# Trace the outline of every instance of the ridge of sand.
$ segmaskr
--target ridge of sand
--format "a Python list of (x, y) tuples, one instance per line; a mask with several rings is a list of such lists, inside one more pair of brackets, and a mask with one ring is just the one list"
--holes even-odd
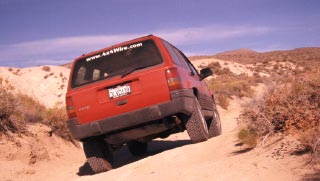
[[(58, 66), (41, 66), (41, 67), (19, 68), (0, 67), (0, 75), (4, 80), (8, 80), (10, 85), (14, 86), (14, 92), (19, 93), (25, 94), (38, 100), (43, 104), (48, 107), (52, 107), (57, 104), (64, 105), (65, 103), (65, 96), (67, 88), (68, 80), (70, 69)], [(47, 67), (47, 69), (42, 67)]]

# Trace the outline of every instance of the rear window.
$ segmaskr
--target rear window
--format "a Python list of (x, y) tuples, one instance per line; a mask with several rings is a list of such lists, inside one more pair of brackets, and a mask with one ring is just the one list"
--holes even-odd
[(73, 88), (101, 80), (120, 75), (124, 76), (136, 70), (156, 65), (161, 64), (163, 61), (158, 49), (153, 40), (147, 40), (127, 45), (113, 48), (99, 53), (88, 57), (83, 58), (76, 62), (73, 70), (71, 86)]

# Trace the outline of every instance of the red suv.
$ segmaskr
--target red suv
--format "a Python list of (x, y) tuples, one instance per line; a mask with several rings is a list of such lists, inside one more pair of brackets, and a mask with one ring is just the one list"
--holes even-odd
[(89, 164), (95, 173), (106, 171), (112, 169), (112, 152), (126, 143), (132, 155), (141, 155), (147, 153), (147, 143), (156, 138), (165, 138), (172, 134), (186, 130), (194, 143), (200, 142), (221, 134), (221, 127), (220, 120), (212, 92), (208, 88), (203, 79), (213, 74), (209, 68), (204, 68), (198, 72), (182, 52), (166, 41), (153, 35), (149, 35), (119, 44), (81, 56), (73, 62), (68, 89), (66, 97), (67, 111), (69, 118), (67, 125), (74, 138), (83, 142), (83, 148)]

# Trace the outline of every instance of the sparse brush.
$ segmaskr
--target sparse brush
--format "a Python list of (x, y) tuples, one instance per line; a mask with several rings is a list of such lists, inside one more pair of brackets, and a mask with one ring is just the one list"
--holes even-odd
[(66, 140), (70, 141), (74, 144), (77, 145), (77, 144), (72, 137), (66, 125), (67, 116), (65, 108), (61, 106), (57, 105), (54, 107), (46, 110), (45, 117), (46, 121), (45, 121), (47, 125), (49, 125), (52, 129), (52, 133), (53, 133), (61, 137)]
[(252, 88), (251, 89), (251, 85), (254, 85), (254, 81), (246, 75), (242, 74), (243, 75), (221, 75), (216, 78), (217, 79), (212, 79), (209, 83), (210, 88), (216, 93), (218, 94), (222, 93), (225, 94), (230, 98), (232, 97), (230, 96), (246, 97), (250, 97), (252, 96), (254, 92)]
[(212, 71), (214, 74), (218, 74), (216, 73), (219, 72), (221, 68), (221, 66), (219, 62), (214, 62), (210, 63), (207, 67), (209, 67)]
[(14, 72), (13, 73), (13, 74), (19, 76), (20, 74), (20, 69), (18, 69)]
[(255, 129), (251, 128), (242, 128), (238, 133), (238, 135), (237, 136), (240, 141), (245, 144), (249, 146), (250, 147), (255, 147), (257, 145), (258, 135), (257, 131)]
[(19, 94), (11, 94), (12, 86), (8, 82), (4, 80), (0, 77), (0, 135), (9, 135), (9, 133), (28, 134), (28, 132), (26, 128), (28, 124), (33, 123), (41, 123), (47, 125), (52, 129), (51, 133), (55, 134), (71, 142), (76, 145), (77, 144), (73, 139), (66, 126), (65, 122), (67, 118), (66, 112), (64, 106), (58, 104), (56, 107), (48, 109), (38, 101), (27, 95)]
[(43, 66), (42, 69), (43, 71), (50, 72), (51, 70), (52, 69), (48, 66)]
[(12, 87), (7, 81), (0, 77), (0, 135), (2, 134), (6, 134), (9, 132), (15, 132), (13, 133), (19, 132), (23, 132), (24, 130), (24, 125), (21, 124), (21, 121), (17, 120), (14, 116), (11, 116), (16, 112), (16, 108), (18, 104), (18, 102), (14, 94), (11, 93)]
[(223, 94), (219, 94), (215, 97), (217, 97), (216, 100), (217, 100), (217, 104), (221, 106), (222, 108), (227, 109), (228, 109), (229, 104), (229, 100), (227, 96)]
[(245, 111), (244, 116), (248, 121), (248, 125), (256, 130), (260, 138), (261, 138), (271, 133), (276, 132), (284, 133), (293, 135), (301, 141), (307, 150), (311, 151), (313, 157), (312, 160), (318, 160), (320, 149), (320, 94), (319, 96), (320, 88), (320, 70), (319, 67), (310, 72), (302, 72), (294, 77), (280, 78), (275, 81), (277, 86), (269, 92), (264, 99), (259, 102), (253, 102)]
[(250, 87), (255, 85), (259, 82), (263, 81), (261, 77), (249, 77), (248, 75), (244, 74), (237, 75), (233, 74), (230, 70), (225, 68), (223, 69), (222, 70), (220, 64), (216, 62), (209, 65), (212, 70), (212, 67), (216, 67), (214, 71), (218, 72), (219, 73), (217, 77), (217, 78), (212, 79), (207, 82), (209, 86), (213, 91), (216, 97), (218, 105), (219, 105), (225, 109), (227, 109), (227, 108), (229, 104), (229, 100), (227, 99), (232, 99), (232, 96), (236, 96), (241, 98), (244, 97), (251, 97), (255, 91)]
[(320, 161), (320, 127), (318, 126), (301, 133), (300, 138), (300, 140), (302, 144), (307, 150), (311, 151), (311, 162), (315, 163), (319, 163)]
[(15, 115), (18, 116), (22, 117), (23, 121), (27, 123), (33, 123), (42, 122), (43, 120), (44, 113), (46, 109), (47, 108), (38, 101), (27, 95), (21, 94), (17, 94), (17, 100), (19, 103), (17, 107), (16, 106), (16, 111)]

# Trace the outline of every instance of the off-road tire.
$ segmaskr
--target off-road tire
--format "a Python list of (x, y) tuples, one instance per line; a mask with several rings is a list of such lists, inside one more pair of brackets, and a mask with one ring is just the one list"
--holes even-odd
[(90, 139), (84, 142), (83, 143), (83, 147), (87, 161), (89, 164), (91, 168), (94, 173), (98, 173), (105, 172), (112, 169), (112, 164), (113, 158), (112, 151), (110, 145), (109, 145), (102, 140), (94, 139)]
[(138, 156), (145, 155), (147, 153), (148, 149), (148, 144), (143, 142), (135, 141), (131, 141), (127, 143), (128, 148), (130, 152), (133, 156)]
[(208, 140), (209, 137), (208, 128), (206, 121), (201, 111), (201, 107), (198, 101), (199, 100), (195, 98), (194, 100), (193, 107), (194, 110), (191, 116), (187, 122), (186, 124), (186, 128), (189, 136), (193, 143), (203, 142), (204, 141)]
[(210, 123), (209, 130), (209, 138), (215, 137), (220, 135), (222, 134), (221, 123), (220, 116), (217, 109), (215, 105), (214, 104), (213, 113), (213, 117)]

